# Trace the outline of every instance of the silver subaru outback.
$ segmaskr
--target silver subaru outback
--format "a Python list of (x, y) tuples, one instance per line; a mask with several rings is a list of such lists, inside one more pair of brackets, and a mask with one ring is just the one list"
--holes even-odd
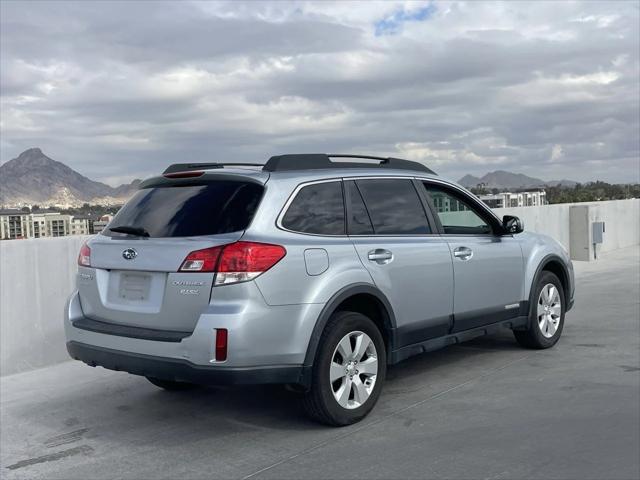
[(329, 425), (347, 425), (361, 420), (372, 410), (381, 392), (387, 367), (412, 356), (509, 327), (522, 346), (541, 349), (553, 346), (561, 335), (565, 314), (573, 305), (574, 281), (572, 262), (561, 245), (549, 237), (525, 232), (519, 218), (506, 215), (502, 220), (466, 189), (442, 179), (422, 164), (399, 159), (345, 155), (306, 154), (273, 156), (266, 164), (172, 164), (161, 176), (146, 180), (101, 234), (92, 237), (79, 252), (77, 286), (66, 307), (65, 330), (69, 355), (88, 364), (144, 376), (153, 384), (169, 390), (185, 389), (197, 384), (288, 384), (302, 393), (304, 407), (313, 418)]

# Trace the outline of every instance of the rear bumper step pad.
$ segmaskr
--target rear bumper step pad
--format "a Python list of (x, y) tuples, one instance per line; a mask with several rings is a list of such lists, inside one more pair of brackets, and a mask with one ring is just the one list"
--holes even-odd
[(100, 333), (118, 336), (148, 340), (166, 342), (179, 342), (183, 339), (193, 334), (191, 332), (151, 329), (147, 328), (116, 324), (83, 317), (72, 321), (74, 328)]

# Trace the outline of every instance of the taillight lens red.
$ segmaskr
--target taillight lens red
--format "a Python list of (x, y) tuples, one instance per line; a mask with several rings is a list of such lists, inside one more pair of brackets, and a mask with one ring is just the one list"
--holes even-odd
[(79, 252), (78, 259), (77, 261), (79, 266), (91, 267), (91, 250), (89, 246), (85, 243), (84, 243), (81, 248)]
[(236, 283), (251, 280), (274, 266), (286, 255), (286, 249), (279, 245), (254, 242), (245, 242), (241, 241), (232, 244), (195, 251), (189, 254), (179, 269), (183, 272), (216, 272), (215, 285), (222, 285)]
[(180, 271), (187, 272), (215, 272), (219, 257), (223, 247), (214, 247), (206, 249), (197, 250), (190, 253), (183, 262), (180, 268)]
[(263, 272), (269, 269), (285, 256), (286, 252), (283, 246), (253, 242), (238, 242), (225, 246), (217, 272)]

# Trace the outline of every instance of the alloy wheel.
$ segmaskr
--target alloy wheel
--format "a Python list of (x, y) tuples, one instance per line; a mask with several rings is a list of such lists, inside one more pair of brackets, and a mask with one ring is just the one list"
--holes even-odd
[(378, 372), (378, 357), (376, 348), (371, 338), (365, 333), (361, 331), (355, 331), (349, 333), (342, 338), (336, 347), (331, 358), (330, 373), (330, 382), (333, 395), (337, 402), (345, 409), (354, 409), (359, 407), (367, 401), (374, 389)]
[(556, 332), (559, 326), (561, 317), (562, 309), (560, 294), (557, 287), (554, 284), (550, 283), (544, 286), (540, 293), (537, 306), (537, 314), (538, 324), (542, 335), (546, 338), (551, 338)]

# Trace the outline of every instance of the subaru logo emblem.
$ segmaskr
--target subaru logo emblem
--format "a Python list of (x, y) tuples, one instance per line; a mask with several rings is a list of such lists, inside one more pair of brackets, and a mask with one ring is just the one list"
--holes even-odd
[(122, 253), (123, 258), (127, 260), (132, 260), (137, 257), (137, 252), (136, 250), (132, 248), (125, 249)]

